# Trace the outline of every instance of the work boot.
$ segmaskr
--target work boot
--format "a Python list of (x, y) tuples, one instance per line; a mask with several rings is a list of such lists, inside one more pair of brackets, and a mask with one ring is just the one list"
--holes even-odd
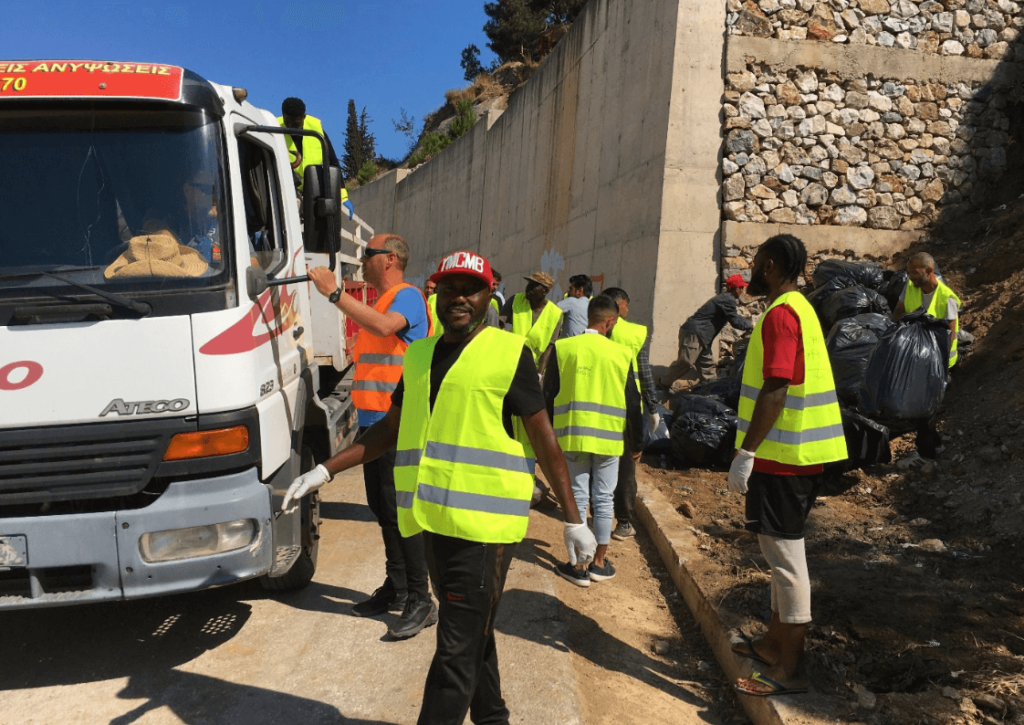
[(425, 628), (437, 624), (437, 608), (429, 597), (425, 600), (421, 600), (413, 596), (408, 599), (402, 614), (388, 629), (388, 634), (395, 639), (405, 639), (413, 637)]
[(361, 617), (373, 617), (394, 610), (400, 610), (405, 607), (407, 600), (407, 593), (397, 593), (388, 579), (384, 585), (375, 590), (369, 598), (352, 606), (352, 614)]

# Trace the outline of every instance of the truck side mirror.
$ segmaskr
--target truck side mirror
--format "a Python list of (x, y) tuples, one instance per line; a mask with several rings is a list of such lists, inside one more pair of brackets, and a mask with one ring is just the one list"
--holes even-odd
[(309, 165), (304, 170), (302, 203), (303, 207), (303, 238), (305, 251), (309, 253), (325, 254), (340, 252), (341, 244), (340, 192), (341, 184), (341, 170), (336, 167), (328, 167), (326, 179), (323, 166), (317, 165)]
[(246, 276), (247, 294), (250, 299), (255, 300), (265, 291), (269, 288), (269, 281), (268, 276), (265, 270), (258, 266), (249, 266), (246, 271)]

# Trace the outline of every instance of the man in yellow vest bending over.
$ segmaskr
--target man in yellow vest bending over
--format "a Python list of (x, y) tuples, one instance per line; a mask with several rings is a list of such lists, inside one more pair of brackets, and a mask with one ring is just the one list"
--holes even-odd
[(643, 443), (643, 427), (640, 396), (633, 371), (633, 355), (629, 349), (612, 341), (608, 337), (618, 320), (618, 306), (611, 298), (601, 295), (589, 302), (587, 327), (583, 334), (558, 341), (544, 378), (545, 397), (559, 443), (565, 454), (577, 507), (584, 514), (589, 502), (593, 513), (593, 526), (598, 546), (594, 560), (588, 567), (565, 562), (556, 566), (556, 572), (571, 583), (581, 587), (612, 578), (616, 568), (605, 558), (612, 533), (613, 503), (620, 458), (624, 454), (634, 461), (640, 459)]
[[(930, 316), (948, 323), (950, 334), (948, 367), (953, 368), (958, 359), (959, 314), (960, 299), (947, 285), (935, 275), (935, 260), (929, 253), (921, 252), (911, 256), (907, 264), (908, 281), (893, 312), (893, 320), (897, 321), (903, 316), (923, 309)], [(942, 449), (942, 437), (937, 431), (937, 416), (920, 423), (917, 433), (916, 448), (922, 457), (934, 459)]]
[(499, 319), (508, 330), (510, 321), (512, 333), (526, 338), (527, 347), (532, 351), (538, 371), (544, 372), (552, 352), (554, 343), (558, 338), (562, 323), (562, 311), (553, 303), (547, 300), (546, 296), (554, 286), (555, 282), (551, 276), (543, 272), (539, 271), (526, 278), (527, 284), (525, 292), (516, 294), (511, 300), (506, 302), (499, 312)]
[(532, 355), (521, 338), (484, 324), (490, 297), (491, 268), (485, 258), (464, 250), (444, 257), (432, 278), (437, 282), (438, 310), (446, 334), (414, 342), (406, 352), (404, 371), (388, 414), (352, 446), (292, 483), (282, 508), (323, 485), (333, 474), (376, 459), (397, 443), (396, 483), (399, 491), (400, 526), (404, 536), (423, 535), (431, 577), (440, 605), (437, 645), (427, 677), (418, 724), (423, 725), (462, 725), (468, 711), (473, 723), (508, 723), (510, 717), (501, 694), (493, 625), (515, 544), (525, 538), (533, 482), (522, 444), (512, 436), (511, 416), (521, 417), (541, 465), (561, 505), (565, 518), (564, 539), (572, 562), (588, 563), (597, 547), (573, 500), (564, 457), (550, 424)]
[[(325, 138), (327, 148), (329, 165), (340, 168), (341, 164), (319, 118), (307, 115), (304, 101), (295, 97), (288, 97), (282, 103), (282, 116), (277, 119), (282, 127), (315, 131)], [(286, 136), (285, 140), (289, 153), (297, 190), (301, 194), (304, 181), (304, 171), (307, 166), (323, 164), (323, 149), (318, 139), (307, 136)], [(342, 185), (340, 193), (340, 201), (347, 210), (351, 219), (354, 215), (354, 209), (348, 197), (347, 189)]]
[[(355, 374), (352, 397), (357, 411), (360, 437), (385, 416), (391, 407), (391, 395), (401, 379), (404, 354), (411, 343), (430, 336), (432, 326), (422, 291), (404, 281), (404, 272), (409, 256), (409, 247), (402, 238), (391, 233), (372, 237), (363, 253), (363, 278), (379, 293), (375, 305), (370, 307), (339, 289), (334, 272), (322, 267), (310, 270), (309, 276), (319, 291), (361, 327), (354, 348)], [(422, 536), (400, 536), (396, 471), (396, 450), (392, 447), (363, 468), (367, 503), (379, 522), (385, 550), (386, 580), (368, 599), (354, 605), (351, 612), (357, 616), (373, 617), (393, 609), (401, 610), (402, 614), (387, 630), (393, 639), (408, 639), (436, 622), (436, 609), (429, 594), (427, 568)]]
[(767, 696), (806, 692), (809, 682), (803, 665), (805, 625), (811, 620), (810, 585), (804, 546), (804, 525), (820, 486), (823, 465), (848, 458), (840, 411), (823, 333), (814, 310), (798, 290), (798, 279), (806, 264), (807, 253), (802, 241), (785, 233), (766, 240), (756, 253), (748, 293), (767, 297), (770, 304), (751, 335), (742, 382), (736, 454), (728, 475), (729, 490), (746, 497), (746, 528), (756, 533), (762, 552), (771, 569), (771, 621), (764, 637), (736, 644), (733, 652), (762, 663), (760, 671), (736, 683), (736, 688), (746, 695)]

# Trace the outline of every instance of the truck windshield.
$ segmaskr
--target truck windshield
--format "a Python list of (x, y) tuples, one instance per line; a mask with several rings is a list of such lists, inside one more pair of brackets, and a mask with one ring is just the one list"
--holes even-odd
[(201, 111), (183, 107), (123, 105), (101, 106), (86, 104), (0, 108), (0, 277), (0, 296), (29, 296), (61, 284), (49, 272), (93, 286), (147, 296), (221, 286), (228, 282), (229, 225), (219, 223), (218, 211), (225, 209), (223, 144), (217, 119)]

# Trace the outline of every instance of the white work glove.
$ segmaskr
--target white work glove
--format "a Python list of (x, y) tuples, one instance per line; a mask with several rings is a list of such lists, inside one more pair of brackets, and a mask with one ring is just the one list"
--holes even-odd
[(319, 489), (331, 480), (331, 475), (321, 463), (310, 471), (296, 478), (290, 486), (282, 502), (281, 511), (289, 514), (295, 507), (288, 507), (291, 502), (296, 502), (303, 497)]
[(584, 565), (589, 564), (593, 559), (596, 552), (597, 544), (595, 537), (585, 523), (573, 524), (565, 522), (563, 534), (568, 553), (570, 564), (574, 565), (578, 563)]
[(744, 449), (738, 449), (730, 467), (728, 478), (728, 482), (729, 490), (737, 494), (742, 495), (746, 494), (748, 489), (748, 481), (753, 469), (755, 454)]
[(653, 412), (648, 415), (648, 419), (651, 427), (652, 434), (656, 432), (661, 422), (661, 418), (659, 413)]

